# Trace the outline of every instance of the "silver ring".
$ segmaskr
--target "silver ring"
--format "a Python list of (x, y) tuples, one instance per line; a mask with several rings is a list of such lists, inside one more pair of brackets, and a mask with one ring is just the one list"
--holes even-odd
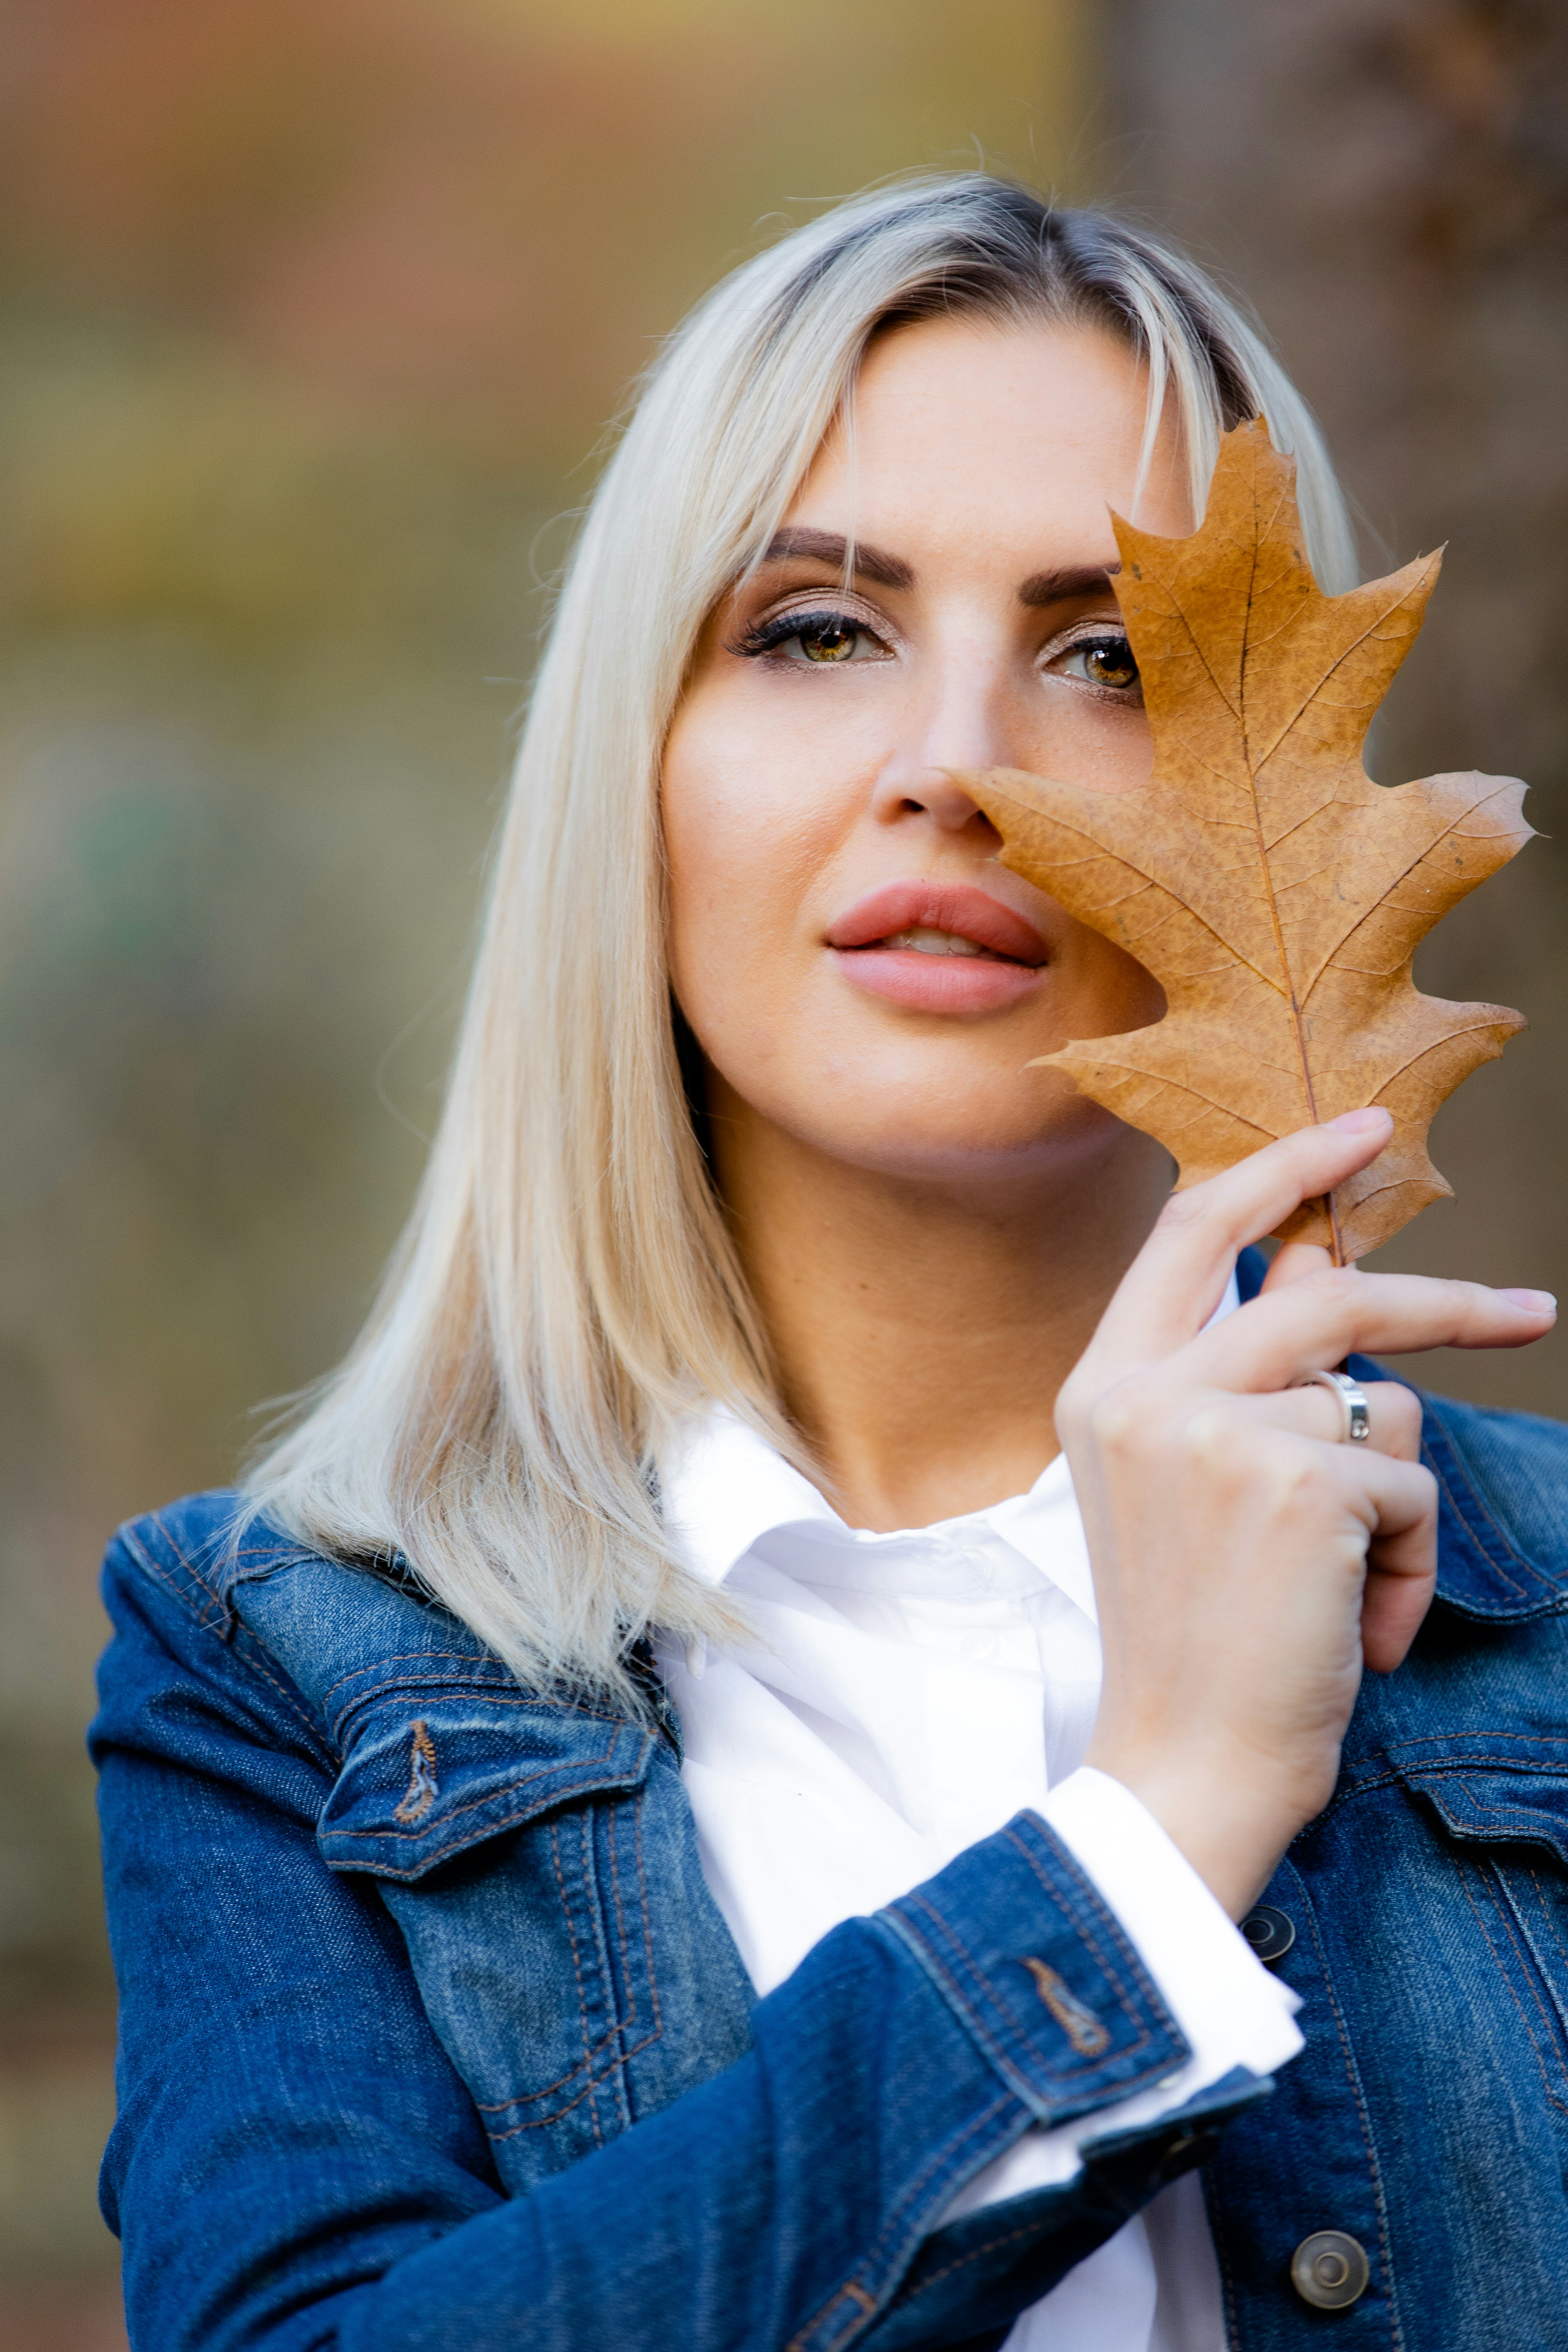
[(1368, 1400), (1361, 1385), (1347, 1372), (1318, 1369), (1309, 1374), (1297, 1385), (1321, 1384), (1332, 1391), (1341, 1402), (1344, 1417), (1342, 1442), (1366, 1443), (1371, 1437), (1371, 1423)]

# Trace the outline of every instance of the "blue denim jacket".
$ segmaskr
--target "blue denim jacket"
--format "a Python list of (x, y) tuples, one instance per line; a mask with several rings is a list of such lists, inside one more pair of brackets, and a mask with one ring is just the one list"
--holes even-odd
[[(888, 1910), (835, 1929), (776, 1992), (756, 2002), (700, 1872), (673, 1720), (650, 1727), (526, 1689), (463, 1626), (391, 1579), (323, 1559), (259, 1527), (226, 1559), (232, 1496), (198, 1496), (121, 1530), (105, 1568), (113, 1625), (96, 1724), (110, 1926), (122, 2001), (119, 2117), (103, 2168), (104, 2212), (125, 2239), (127, 2310), (135, 2352), (833, 2352), (978, 2351), (1178, 2172), (1203, 2161), (1232, 2344), (1248, 2352), (1335, 2343), (1419, 2352), (1524, 2352), (1568, 2341), (1568, 1429), (1429, 1400), (1425, 1441), (1442, 1494), (1440, 1599), (1404, 1669), (1364, 1684), (1331, 1804), (1296, 1841), (1265, 1897), (1295, 1928), (1279, 1971), (1300, 1993), (1307, 2048), (1271, 2087), (1238, 2073), (1156, 2126), (1119, 2132), (1116, 2103), (1182, 2063), (1186, 2046), (1135, 1952), (1064, 1846), (1026, 1813)], [(1105, 2123), (1078, 2179), (938, 2226), (956, 2189), (1029, 2127), (1099, 2111)], [(1310, 2308), (1291, 2286), (1292, 2252), (1317, 2230), (1349, 2232), (1369, 2258), (1369, 2284), (1346, 2310)]]

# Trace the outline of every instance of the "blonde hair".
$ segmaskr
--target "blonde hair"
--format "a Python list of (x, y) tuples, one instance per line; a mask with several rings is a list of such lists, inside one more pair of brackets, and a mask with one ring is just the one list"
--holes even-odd
[(530, 1682), (604, 1690), (637, 1704), (633, 1652), (655, 1626), (681, 1640), (731, 1630), (729, 1604), (679, 1565), (659, 1520), (653, 1464), (682, 1413), (715, 1398), (787, 1444), (765, 1342), (707, 1171), (684, 1091), (664, 957), (665, 905), (658, 795), (661, 748), (696, 636), (716, 601), (768, 544), (848, 394), (870, 338), (898, 324), (961, 313), (1097, 325), (1118, 335), (1148, 368), (1149, 441), (1173, 402), (1201, 514), (1221, 432), (1255, 414), (1295, 457), (1307, 551), (1326, 590), (1353, 584), (1354, 546), (1332, 471), (1309, 412), (1254, 327), (1194, 264), (1142, 229), (1100, 212), (1058, 209), (1020, 185), (973, 173), (900, 181), (842, 204), (733, 272), (697, 308), (654, 364), (581, 529), (532, 695), (444, 1115), (416, 1203), (363, 1335), (247, 1482), (247, 1509), (331, 1554), (405, 1558), (421, 1583)]

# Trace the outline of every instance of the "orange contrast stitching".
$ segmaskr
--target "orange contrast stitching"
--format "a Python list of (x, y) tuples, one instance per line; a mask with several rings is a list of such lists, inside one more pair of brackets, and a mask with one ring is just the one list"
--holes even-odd
[(438, 1792), (436, 1749), (424, 1719), (417, 1719), (414, 1724), (410, 1752), (410, 1780), (405, 1796), (395, 1811), (395, 1819), (408, 1823), (419, 1821), (429, 1811)]
[(1023, 1964), (1034, 1979), (1039, 1997), (1066, 2032), (1075, 2050), (1086, 2057), (1099, 2057), (1108, 2047), (1111, 2036), (1091, 2010), (1075, 1995), (1060, 1974), (1037, 1957), (1026, 1957)]

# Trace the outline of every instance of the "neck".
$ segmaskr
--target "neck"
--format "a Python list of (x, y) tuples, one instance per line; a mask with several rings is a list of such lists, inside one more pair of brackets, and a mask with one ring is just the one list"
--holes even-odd
[(710, 1076), (718, 1176), (745, 1271), (773, 1343), (785, 1405), (814, 1453), (833, 1501), (852, 1524), (882, 1532), (975, 1511), (1027, 1488), (1055, 1454), (1054, 1400), (1170, 1191), (1169, 1160), (1144, 1137), (1095, 1112), (1071, 1144), (987, 1177), (911, 1177), (846, 1163), (770, 1124)]

